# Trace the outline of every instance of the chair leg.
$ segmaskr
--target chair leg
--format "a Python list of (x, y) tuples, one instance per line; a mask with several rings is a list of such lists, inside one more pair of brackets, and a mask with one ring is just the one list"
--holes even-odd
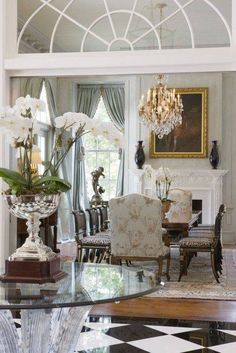
[(89, 260), (89, 249), (85, 248), (82, 248), (85, 250), (84, 254), (82, 258), (82, 262), (88, 262)]
[(110, 248), (106, 248), (105, 253), (105, 260), (107, 264), (111, 264), (111, 255)]
[(91, 249), (90, 251), (89, 249), (89, 258), (90, 262), (94, 262), (94, 261), (96, 254), (96, 250), (95, 249)]
[(170, 270), (170, 261), (171, 259), (170, 254), (169, 254), (166, 260), (167, 261), (166, 264), (166, 275), (167, 281), (170, 281), (169, 268)]
[(77, 258), (78, 262), (81, 262), (82, 256), (82, 247), (79, 245), (78, 244), (77, 251)]
[(186, 251), (182, 248), (180, 248), (180, 272), (178, 280), (178, 282), (180, 282), (182, 275), (187, 271), (186, 266), (186, 260), (187, 262), (186, 255)]
[(100, 249), (99, 252), (99, 254), (100, 252), (99, 257), (97, 262), (100, 263), (101, 263), (105, 255), (106, 251), (106, 249)]
[(163, 270), (163, 258), (162, 257), (158, 259), (158, 278), (161, 283), (162, 272)]
[(213, 273), (215, 278), (218, 283), (220, 283), (219, 279), (219, 275), (218, 277), (215, 267), (215, 254), (214, 249), (211, 249), (211, 264)]

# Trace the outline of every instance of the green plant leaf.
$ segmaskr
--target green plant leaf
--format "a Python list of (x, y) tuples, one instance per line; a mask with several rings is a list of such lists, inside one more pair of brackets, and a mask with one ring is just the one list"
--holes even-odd
[(49, 170), (51, 175), (53, 176), (57, 176), (57, 172), (53, 165), (50, 161), (45, 161), (41, 163), (45, 166), (45, 168), (46, 171)]
[(54, 187), (59, 190), (57, 191), (63, 191), (61, 192), (67, 191), (71, 188), (71, 184), (65, 180), (59, 178), (55, 176), (44, 176), (46, 177), (42, 177), (36, 180), (33, 180), (33, 186), (38, 187), (38, 186), (42, 186), (44, 185), (50, 188), (50, 185), (54, 190)]
[(5, 168), (0, 168), (0, 177), (2, 177), (7, 184), (11, 187), (12, 187), (12, 185), (18, 186), (27, 187), (27, 180), (19, 173), (15, 171), (10, 170)]

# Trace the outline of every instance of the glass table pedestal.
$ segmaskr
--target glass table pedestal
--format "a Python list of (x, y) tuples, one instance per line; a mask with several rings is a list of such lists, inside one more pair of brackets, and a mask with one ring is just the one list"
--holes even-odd
[(21, 330), (17, 329), (10, 310), (0, 310), (0, 352), (5, 353), (74, 353), (82, 327), (92, 306), (78, 306), (76, 307), (71, 307), (48, 309), (29, 309), (21, 310)]
[[(66, 277), (55, 283), (36, 284), (16, 283), (4, 283), (0, 282), (0, 353), (73, 353), (76, 348), (81, 330), (89, 312), (94, 304), (113, 302), (133, 298), (154, 292), (160, 284), (155, 274), (136, 268), (131, 269), (126, 267), (107, 265), (109, 264), (84, 264), (72, 263), (66, 262), (61, 269), (67, 273)], [(21, 319), (21, 329), (17, 329), (13, 317), (17, 314)]]

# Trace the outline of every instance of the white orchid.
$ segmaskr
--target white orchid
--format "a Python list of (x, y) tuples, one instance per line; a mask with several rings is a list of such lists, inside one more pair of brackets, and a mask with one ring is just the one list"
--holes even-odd
[(71, 130), (69, 129), (78, 130), (81, 126), (85, 125), (91, 120), (86, 114), (80, 113), (66, 112), (68, 113), (64, 113), (63, 116), (56, 117), (55, 120), (55, 127), (58, 128), (63, 128), (67, 131)]
[(165, 168), (161, 166), (157, 171), (156, 176), (156, 189), (157, 197), (161, 200), (168, 200), (168, 198), (170, 187), (172, 181), (171, 174), (169, 168)]
[(37, 111), (45, 111), (45, 104), (42, 100), (30, 97), (28, 94), (26, 97), (19, 97), (16, 101), (16, 103), (14, 107), (13, 108), (14, 110), (23, 116), (27, 116), (30, 112), (31, 117), (34, 117)]
[(16, 112), (12, 109), (7, 109), (5, 112), (5, 117), (0, 118), (0, 126), (6, 134), (7, 137), (12, 147), (17, 147), (17, 146), (19, 142), (23, 142), (31, 132), (32, 130), (35, 135), (39, 130), (38, 126), (37, 121), (27, 117), (23, 117)]
[(57, 117), (55, 120), (55, 127), (60, 129), (61, 128), (65, 129), (67, 131), (71, 130), (72, 126), (74, 125), (74, 121), (71, 116), (67, 115), (69, 116), (62, 115), (64, 116)]
[(60, 116), (55, 119), (55, 124), (56, 128), (63, 128), (68, 131), (72, 128), (72, 129), (76, 131), (80, 131), (83, 126), (83, 131), (88, 131), (95, 136), (102, 136), (112, 143), (116, 145), (121, 148), (124, 146), (124, 137), (122, 133), (118, 130), (112, 122), (102, 122), (97, 119), (93, 119), (89, 118), (86, 114), (82, 113), (68, 112)]
[[(56, 174), (52, 174), (53, 169), (48, 168), (43, 176), (32, 175), (34, 174), (32, 167), (33, 163), (33, 153), (35, 153), (34, 136), (38, 131), (38, 126), (36, 118), (36, 112), (45, 110), (45, 106), (44, 102), (38, 99), (27, 96), (18, 98), (14, 107), (13, 108), (7, 107), (0, 110), (0, 127), (5, 133), (10, 143), (18, 152), (18, 165), (19, 171), (14, 171), (4, 168), (0, 168), (0, 175), (8, 184), (10, 188), (7, 192), (10, 193), (22, 194), (43, 193), (56, 193), (69, 190), (71, 186), (67, 181), (59, 178)], [(55, 156), (58, 149), (53, 148), (53, 156), (49, 163), (50, 167)], [(63, 153), (63, 159), (61, 160), (59, 155), (59, 161), (55, 159), (55, 163), (59, 166), (61, 162), (65, 157)], [(71, 140), (70, 142), (69, 149), (71, 146)]]

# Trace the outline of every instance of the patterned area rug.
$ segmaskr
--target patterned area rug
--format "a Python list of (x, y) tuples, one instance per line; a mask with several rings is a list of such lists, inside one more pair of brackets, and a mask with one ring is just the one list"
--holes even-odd
[(209, 253), (199, 253), (197, 257), (193, 257), (189, 267), (187, 276), (182, 276), (181, 282), (178, 282), (179, 270), (179, 253), (178, 249), (171, 249), (171, 261), (170, 276), (171, 278), (169, 282), (166, 281), (164, 286), (154, 293), (148, 296), (152, 297), (187, 298), (223, 300), (236, 300), (236, 249), (225, 249), (223, 253), (224, 255), (223, 273), (220, 278), (220, 283), (216, 282), (212, 272)]
[[(218, 284), (213, 276), (209, 254), (205, 253), (198, 253), (198, 256), (193, 258), (189, 267), (187, 276), (182, 276), (181, 282), (178, 282), (179, 270), (179, 248), (171, 248), (170, 282), (167, 282), (164, 277), (165, 285), (156, 292), (148, 296), (151, 297), (180, 298), (203, 299), (228, 300), (236, 300), (236, 248), (224, 249), (223, 254), (224, 258), (223, 267), (223, 273), (220, 278), (220, 283)], [(64, 243), (61, 253), (61, 256), (63, 261), (74, 260), (76, 255), (76, 248), (75, 243), (68, 245), (68, 250)], [(145, 263), (145, 269), (149, 269), (153, 271), (154, 263)], [(130, 269), (140, 267), (138, 263), (132, 263), (134, 264), (128, 268)], [(143, 268), (143, 263), (139, 263)]]

